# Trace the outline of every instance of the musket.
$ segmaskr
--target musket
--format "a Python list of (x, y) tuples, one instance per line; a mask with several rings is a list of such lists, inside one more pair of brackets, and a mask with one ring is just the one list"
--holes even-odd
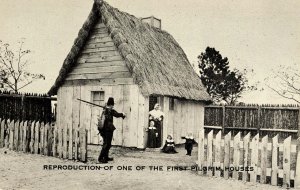
[(77, 98), (77, 100), (78, 100), (91, 105), (103, 108), (104, 110), (105, 106), (100, 106), (102, 105), (95, 104), (91, 102), (90, 102)]

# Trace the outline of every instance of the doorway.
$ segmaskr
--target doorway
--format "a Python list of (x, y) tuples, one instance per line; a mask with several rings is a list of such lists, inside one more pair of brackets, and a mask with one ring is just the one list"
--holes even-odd
[[(149, 109), (150, 111), (154, 109), (155, 104), (158, 103), (160, 104), (161, 108), (163, 107), (162, 103), (163, 97), (155, 96), (156, 95), (151, 95), (149, 98)], [(158, 148), (162, 146), (163, 144), (162, 145), (163, 139), (163, 122), (160, 122), (160, 125), (155, 126), (157, 127), (157, 131), (158, 135), (156, 139), (156, 148)], [(152, 140), (152, 138), (155, 138), (155, 136), (148, 135), (148, 142)], [(149, 147), (149, 143), (147, 143), (147, 147)]]

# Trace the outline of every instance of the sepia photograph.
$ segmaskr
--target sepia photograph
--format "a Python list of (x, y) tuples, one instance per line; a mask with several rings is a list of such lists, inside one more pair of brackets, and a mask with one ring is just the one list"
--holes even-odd
[(237, 189), (260, 190), (300, 189), (300, 0), (267, 0), (263, 1), (215, 0), (210, 1), (198, 0), (59, 0), (1, 0), (0, 7), (0, 190), (38, 190), (42, 189), (65, 190), (121, 189), (138, 190), (142, 189), (233, 190)]

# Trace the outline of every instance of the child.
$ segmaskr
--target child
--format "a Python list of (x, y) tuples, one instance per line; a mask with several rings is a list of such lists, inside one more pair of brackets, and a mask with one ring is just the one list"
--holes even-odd
[(193, 144), (197, 143), (196, 142), (193, 137), (192, 133), (187, 133), (189, 134), (185, 137), (182, 137), (182, 139), (186, 139), (185, 146), (186, 151), (187, 149), (187, 154), (185, 154), (191, 156), (191, 155), (193, 147)]
[(153, 125), (155, 124), (153, 120), (151, 120), (149, 125), (150, 125), (148, 129), (148, 147), (151, 148), (156, 148), (157, 146), (157, 130), (155, 126)]
[(164, 153), (175, 154), (173, 153), (178, 153), (175, 149), (175, 144), (173, 139), (171, 135), (168, 135), (167, 137), (167, 141), (166, 139), (165, 144), (162, 150)]

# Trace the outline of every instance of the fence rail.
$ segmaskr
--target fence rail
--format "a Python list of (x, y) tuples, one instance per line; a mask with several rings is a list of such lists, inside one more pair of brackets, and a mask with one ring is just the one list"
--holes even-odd
[(240, 132), (234, 136), (230, 132), (224, 136), (220, 130), (215, 136), (213, 129), (206, 136), (204, 130), (199, 131), (198, 158), (199, 173), (203, 175), (222, 177), (226, 179), (231, 178), (239, 180), (264, 183), (264, 184), (281, 185), (285, 187), (293, 187), (294, 185), (296, 173), (296, 168), (300, 169), (300, 163), (297, 162), (297, 146), (291, 142), (291, 136), (287, 138), (281, 143), (280, 143), (277, 135), (270, 139), (267, 135), (260, 138), (259, 133), (251, 139), (250, 132), (242, 138)]
[(79, 160), (83, 162), (87, 162), (87, 130), (83, 129), (75, 129), (71, 130), (63, 128), (59, 128), (54, 124), (33, 121), (34, 122), (26, 121), (12, 121), (8, 120), (0, 119), (0, 148), (5, 147), (15, 151), (19, 151), (27, 153), (38, 154), (74, 160)]

